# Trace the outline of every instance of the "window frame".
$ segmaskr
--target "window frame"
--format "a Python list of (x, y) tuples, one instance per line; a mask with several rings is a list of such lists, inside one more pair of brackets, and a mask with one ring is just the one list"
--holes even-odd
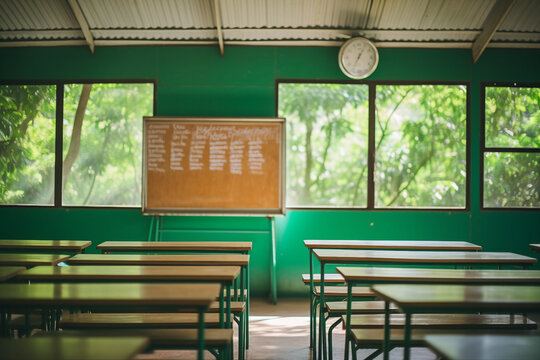
[[(369, 90), (368, 99), (368, 162), (367, 187), (367, 203), (366, 207), (349, 207), (313, 206), (286, 206), (286, 210), (319, 211), (361, 211), (394, 212), (398, 211), (409, 212), (413, 211), (448, 212), (469, 212), (470, 208), (471, 170), (470, 165), (471, 161), (470, 110), (471, 99), (470, 91), (471, 87), (469, 81), (402, 81), (380, 80), (365, 80), (361, 81), (349, 80), (317, 79), (299, 79), (279, 78), (275, 80), (275, 116), (279, 116), (279, 84), (348, 84), (367, 85)], [(466, 116), (466, 158), (465, 203), (465, 207), (375, 207), (375, 184), (374, 180), (375, 172), (375, 130), (376, 121), (375, 117), (376, 113), (376, 89), (377, 85), (392, 86), (436, 85), (463, 86), (466, 88), (466, 108), (465, 112)]]
[(480, 186), (480, 211), (493, 211), (497, 212), (504, 211), (523, 211), (530, 212), (539, 211), (540, 207), (518, 207), (514, 206), (502, 207), (493, 207), (485, 206), (484, 201), (484, 162), (486, 153), (540, 153), (540, 148), (499, 147), (486, 147), (486, 87), (533, 87), (540, 88), (540, 83), (518, 82), (480, 82), (480, 89), (480, 156), (479, 163), (480, 172), (479, 176)]
[(151, 79), (137, 78), (135, 79), (80, 79), (58, 80), (18, 80), (0, 81), (0, 86), (43, 85), (56, 86), (56, 104), (55, 129), (55, 158), (54, 181), (54, 190), (53, 188), (54, 199), (53, 204), (49, 205), (27, 204), (0, 204), (0, 208), (33, 208), (56, 209), (121, 209), (132, 210), (141, 209), (141, 206), (121, 206), (123, 205), (111, 206), (87, 205), (86, 206), (76, 205), (62, 205), (62, 198), (63, 194), (62, 187), (63, 155), (63, 119), (64, 97), (64, 86), (68, 84), (153, 84), (153, 103), (152, 116), (155, 115), (157, 107), (157, 79)]

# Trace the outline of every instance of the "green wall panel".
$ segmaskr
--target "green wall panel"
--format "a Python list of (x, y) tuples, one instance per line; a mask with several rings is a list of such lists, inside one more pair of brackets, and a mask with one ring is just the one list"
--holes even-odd
[(156, 75), (156, 49), (152, 47), (97, 47), (94, 56), (87, 47), (62, 47), (46, 48), (0, 48), (0, 79), (29, 80), (58, 80), (73, 79), (77, 80), (94, 79), (153, 79)]
[(179, 84), (200, 86), (205, 85), (221, 86), (225, 85), (254, 86), (262, 86), (272, 84), (274, 79), (273, 69), (274, 65), (274, 49), (266, 47), (258, 47), (254, 48), (233, 46), (226, 48), (225, 54), (222, 58), (217, 47), (197, 46), (199, 47), (165, 47), (158, 49), (158, 73), (163, 85)]
[[(181, 86), (158, 86), (158, 98), (156, 115), (167, 116), (175, 116), (180, 115), (184, 116), (245, 117), (270, 117), (274, 116), (275, 108), (273, 101), (274, 95), (274, 85), (265, 87), (215, 86), (191, 86), (187, 87)], [(267, 100), (272, 98), (272, 102)]]
[[(399, 81), (461, 81), (470, 83), (471, 171), (471, 210), (457, 212), (425, 211), (288, 211), (286, 216), (277, 218), (277, 275), (279, 296), (307, 294), (299, 277), (308, 270), (308, 253), (303, 244), (303, 239), (369, 239), (464, 240), (474, 242), (491, 251), (509, 251), (534, 256), (526, 245), (540, 240), (540, 211), (480, 211), (479, 206), (480, 178), (480, 83), (487, 81), (522, 81), (540, 84), (540, 50), (487, 49), (476, 65), (472, 63), (471, 50), (427, 49), (380, 49), (379, 67), (368, 80)], [(0, 81), (33, 80), (53, 81), (58, 80), (148, 79), (156, 82), (156, 115), (171, 116), (275, 116), (275, 79), (346, 80), (337, 63), (338, 47), (251, 47), (227, 46), (222, 58), (216, 46), (150, 47), (97, 47), (94, 55), (85, 47), (29, 48), (0, 48)], [(0, 238), (89, 239), (95, 244), (108, 240), (147, 240), (151, 218), (142, 215), (138, 209), (63, 209), (24, 207), (0, 207)], [(268, 219), (252, 217), (202, 217), (167, 217), (163, 224), (180, 231), (165, 233), (164, 239), (218, 240), (252, 240), (252, 285), (255, 295), (266, 295), (270, 287), (270, 263), (271, 245)]]

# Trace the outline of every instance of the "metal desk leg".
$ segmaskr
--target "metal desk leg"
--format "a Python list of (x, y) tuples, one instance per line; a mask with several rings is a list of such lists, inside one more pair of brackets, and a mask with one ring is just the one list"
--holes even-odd
[(247, 296), (246, 307), (245, 320), (245, 324), (246, 344), (246, 349), (249, 349), (249, 334), (250, 304), (250, 270), (249, 263), (246, 268), (246, 276)]
[(316, 320), (316, 315), (313, 308), (314, 306), (314, 297), (313, 290), (314, 286), (313, 281), (313, 255), (311, 247), (309, 250), (310, 278), (310, 349), (312, 350), (313, 358), (315, 360), (316, 358), (316, 350), (314, 346), (316, 329), (315, 330), (316, 324), (315, 326)]
[(389, 360), (390, 344), (390, 305), (389, 301), (385, 300), (385, 314), (384, 333), (383, 352), (383, 356), (384, 360)]
[(198, 337), (199, 335), (198, 351), (197, 356), (198, 360), (204, 360), (205, 340), (204, 336), (205, 328), (204, 315), (205, 311), (203, 309), (199, 309), (199, 320)]
[(410, 358), (410, 354), (411, 334), (411, 314), (406, 312), (405, 316), (405, 320), (404, 339), (404, 360), (409, 360)]
[(223, 284), (220, 289), (219, 302), (219, 318), (220, 328), (224, 328), (225, 323), (224, 318), (224, 291)]
[[(352, 310), (352, 283), (348, 281), (347, 286), (347, 309), (346, 318), (345, 341), (345, 348), (344, 359), (347, 360), (349, 356), (349, 346), (351, 343), (351, 336), (350, 331), (351, 327), (350, 326)], [(354, 347), (352, 347), (352, 351), (354, 354)]]
[(320, 331), (319, 336), (319, 342), (322, 346), (319, 347), (319, 359), (327, 360), (326, 335), (326, 325), (324, 313), (325, 311), (324, 281), (325, 272), (324, 268), (325, 266), (324, 262), (321, 262), (320, 297), (320, 302), (319, 307), (320, 311), (319, 316)]

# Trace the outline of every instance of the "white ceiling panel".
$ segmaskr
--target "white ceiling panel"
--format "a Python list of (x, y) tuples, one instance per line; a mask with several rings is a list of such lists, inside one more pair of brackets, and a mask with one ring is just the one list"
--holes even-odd
[[(135, 44), (160, 43), (165, 40), (181, 44), (197, 41), (215, 42), (217, 38), (215, 3), (220, 7), (222, 29), (225, 43), (245, 44), (258, 42), (262, 44), (309, 45), (321, 45), (336, 46), (349, 36), (364, 36), (387, 47), (417, 44), (434, 47), (469, 47), (481, 32), (485, 21), (497, 0), (214, 0), (75, 0), (82, 12), (94, 40), (101, 45)], [(0, 0), (0, 46), (38, 45), (39, 41), (47, 41), (47, 45), (54, 45), (54, 40), (85, 40), (68, 0)], [(540, 0), (517, 0), (491, 41), (499, 46), (526, 47), (540, 47)]]

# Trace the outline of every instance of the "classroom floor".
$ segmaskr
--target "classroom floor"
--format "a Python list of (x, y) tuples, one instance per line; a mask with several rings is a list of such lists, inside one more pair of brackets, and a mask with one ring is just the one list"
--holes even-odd
[[(247, 359), (252, 360), (310, 360), (309, 339), (309, 299), (279, 299), (278, 304), (274, 306), (263, 300), (252, 299), (251, 305), (250, 328), (250, 348), (247, 355)], [(142, 354), (136, 357), (137, 360), (190, 359), (196, 359), (196, 353), (187, 351), (157, 351), (150, 354)], [(334, 359), (343, 359), (344, 331), (338, 326), (334, 331)], [(430, 350), (422, 348), (413, 348), (411, 355), (414, 360), (433, 360), (437, 358)], [(403, 355), (401, 349), (395, 349), (390, 354), (390, 359), (402, 359)], [(357, 352), (359, 360), (367, 356), (373, 351), (366, 350)], [(205, 359), (215, 359), (208, 353)], [(376, 360), (383, 359), (381, 354)], [(236, 349), (235, 350), (235, 358), (237, 358)]]

